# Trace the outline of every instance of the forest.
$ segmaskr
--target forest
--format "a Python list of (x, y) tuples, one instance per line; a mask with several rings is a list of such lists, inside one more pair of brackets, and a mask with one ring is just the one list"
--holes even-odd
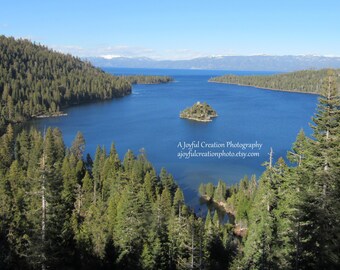
[(78, 58), (53, 51), (44, 46), (38, 45), (27, 40), (21, 39), (15, 39), (10, 37), (0, 36), (0, 126), (3, 130), (6, 124), (22, 122), (36, 116), (57, 114), (61, 110), (68, 106), (98, 100), (110, 99), (114, 97), (120, 97), (131, 93), (131, 85), (125, 80), (105, 73), (101, 70), (94, 67), (88, 62), (83, 62)]
[(173, 81), (174, 79), (171, 77), (167, 76), (151, 75), (147, 76), (143, 75), (122, 75), (121, 78), (126, 80), (132, 84), (155, 84), (168, 83)]
[(0, 134), (5, 131), (6, 124), (13, 124), (23, 122), (35, 117), (56, 116), (62, 114), (62, 110), (67, 107), (83, 103), (111, 99), (115, 97), (121, 97), (131, 93), (131, 84), (151, 84), (166, 83), (174, 80), (170, 77), (166, 76), (146, 76), (142, 75), (126, 76), (114, 76), (106, 73), (100, 69), (93, 66), (88, 62), (83, 62), (78, 58), (53, 51), (44, 46), (39, 45), (23, 39), (15, 39), (11, 37), (0, 36)]
[[(270, 75), (257, 75), (245, 76), (229, 75), (225, 75), (218, 77), (211, 78), (208, 82), (223, 83), (250, 86), (267, 89), (276, 90), (299, 92), (317, 94), (322, 94), (323, 89), (322, 84), (323, 80), (327, 75), (327, 69), (320, 70), (305, 70), (287, 73), (278, 74)], [(338, 85), (340, 85), (340, 70), (336, 69), (334, 75), (337, 81)]]
[(267, 168), (257, 181), (255, 177), (242, 179), (239, 184), (229, 187), (221, 180), (216, 187), (210, 183), (200, 186), (199, 191), (203, 199), (214, 202), (235, 217), (235, 223), (225, 223), (220, 220), (216, 209), (209, 210), (204, 218), (201, 213), (196, 213), (186, 205), (183, 193), (171, 175), (163, 168), (158, 175), (143, 150), (137, 156), (129, 150), (121, 161), (113, 143), (108, 153), (105, 148), (98, 147), (94, 157), (85, 154), (85, 140), (81, 132), (77, 134), (70, 148), (66, 148), (60, 130), (48, 128), (43, 134), (34, 129), (25, 130), (15, 135), (11, 124), (0, 138), (0, 269), (191, 269), (340, 269), (340, 237), (340, 100), (334, 73), (330, 71), (323, 83), (324, 92), (319, 101), (318, 108), (312, 123), (313, 137), (309, 138), (301, 131), (287, 156), (289, 163), (279, 156), (275, 163), (275, 149), (270, 152), (269, 160), (263, 165)]
[(0, 164), (0, 269), (170, 269), (225, 269), (230, 263), (232, 257), (236, 254), (237, 242), (229, 225), (220, 223), (217, 215), (203, 219), (185, 204), (183, 192), (175, 182), (172, 176), (163, 168), (158, 175), (146, 157), (146, 152), (142, 149), (137, 157), (129, 150), (121, 162), (113, 143), (108, 153), (105, 148), (98, 147), (94, 159), (85, 154), (85, 139), (79, 131), (70, 149), (65, 147), (60, 130), (48, 128), (43, 135), (35, 129), (28, 131), (24, 130), (14, 137), (12, 126), (8, 125), (6, 133), (1, 137)]
[(307, 137), (304, 132), (300, 131), (291, 149), (287, 154), (288, 163), (280, 156), (275, 163), (273, 148), (270, 152), (269, 161), (264, 164), (266, 169), (257, 182), (254, 176), (249, 180), (246, 176), (238, 185), (228, 187), (221, 180), (216, 187), (211, 183), (201, 185), (199, 189), (200, 196), (207, 201), (213, 202), (235, 217), (235, 228), (237, 232), (244, 236), (238, 253), (232, 264), (231, 269), (339, 269), (340, 265), (340, 139), (340, 97), (336, 82), (334, 71), (328, 71), (328, 75), (323, 81), (323, 91), (319, 101), (318, 108), (311, 125), (313, 129), (313, 138)]

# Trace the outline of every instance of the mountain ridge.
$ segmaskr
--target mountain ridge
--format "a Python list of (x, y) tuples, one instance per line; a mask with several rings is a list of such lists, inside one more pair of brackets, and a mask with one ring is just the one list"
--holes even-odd
[(109, 59), (102, 57), (85, 57), (82, 59), (89, 61), (95, 66), (104, 67), (139, 68), (153, 68), (176, 69), (200, 69), (223, 70), (232, 70), (239, 71), (243, 70), (252, 71), (284, 71), (282, 72), (310, 69), (340, 68), (340, 57), (308, 55), (285, 55), (281, 56), (273, 55), (252, 55), (250, 56), (223, 56), (201, 57), (188, 60), (156, 60), (151, 58), (143, 57), (129, 58), (131, 57), (116, 57)]

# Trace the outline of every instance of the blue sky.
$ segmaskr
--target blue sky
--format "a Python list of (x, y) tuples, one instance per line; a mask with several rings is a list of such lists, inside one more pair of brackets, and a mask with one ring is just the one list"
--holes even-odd
[(0, 0), (1, 11), (0, 22), (0, 34), (17, 37), (24, 37), (64, 52), (68, 52), (78, 56), (106, 56), (149, 57), (157, 59), (188, 59), (201, 56), (266, 54), (275, 55), (291, 55), (306, 54), (340, 56), (340, 0), (334, 0), (270, 0), (174, 0), (170, 1), (164, 0), (106, 1), (70, 0)]

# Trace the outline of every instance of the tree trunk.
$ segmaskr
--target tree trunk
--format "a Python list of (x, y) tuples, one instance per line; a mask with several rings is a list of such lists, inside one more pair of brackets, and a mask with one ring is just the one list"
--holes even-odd
[(192, 237), (191, 242), (192, 240), (191, 247), (191, 269), (194, 269), (194, 229), (192, 232)]
[(46, 209), (47, 207), (45, 194), (46, 190), (45, 168), (45, 157), (43, 153), (42, 164), (42, 172), (41, 193), (42, 211), (41, 226), (41, 230), (42, 250), (42, 255), (41, 253), (42, 261), (42, 270), (45, 270), (46, 268), (45, 262), (46, 258), (45, 250), (46, 232)]

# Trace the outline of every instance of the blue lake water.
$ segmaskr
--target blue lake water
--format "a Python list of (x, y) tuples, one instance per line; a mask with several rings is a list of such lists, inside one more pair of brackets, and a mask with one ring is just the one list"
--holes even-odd
[[(309, 124), (316, 108), (317, 96), (305, 94), (280, 92), (233, 85), (208, 83), (208, 79), (214, 76), (230, 73), (237, 74), (269, 74), (258, 72), (244, 72), (193, 70), (128, 69), (106, 69), (109, 73), (120, 74), (136, 74), (169, 75), (174, 77), (175, 81), (169, 84), (151, 85), (135, 85), (131, 95), (126, 97), (98, 103), (83, 105), (67, 109), (68, 117), (52, 118), (31, 121), (30, 125), (42, 129), (48, 126), (59, 127), (62, 131), (66, 143), (69, 147), (78, 130), (82, 131), (86, 140), (86, 151), (93, 155), (98, 144), (109, 149), (111, 142), (115, 143), (121, 159), (127, 150), (131, 148), (137, 155), (141, 148), (145, 148), (148, 158), (159, 171), (163, 167), (173, 174), (176, 180), (185, 192), (187, 203), (197, 205), (197, 189), (200, 183), (212, 181), (216, 184), (219, 178), (230, 184), (236, 183), (245, 175), (260, 175), (264, 168), (260, 165), (268, 159), (268, 152), (273, 148), (275, 158), (286, 155), (301, 128), (310, 134)], [(261, 149), (245, 150), (227, 147), (217, 148), (193, 148), (198, 152), (232, 152), (259, 153), (259, 157), (198, 157), (187, 159), (179, 159), (178, 154), (182, 150), (178, 147), (180, 143), (212, 143), (256, 143), (263, 144)], [(192, 105), (197, 101), (206, 102), (212, 106), (218, 113), (218, 117), (208, 124), (178, 118), (180, 111)]]

